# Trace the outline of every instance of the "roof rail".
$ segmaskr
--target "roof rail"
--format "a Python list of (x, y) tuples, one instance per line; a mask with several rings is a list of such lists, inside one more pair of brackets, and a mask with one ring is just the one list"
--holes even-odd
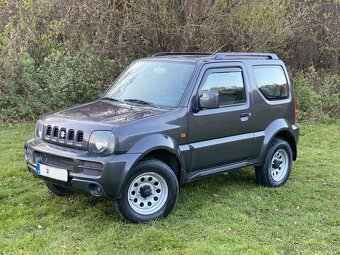
[(182, 56), (180, 55), (186, 56), (184, 55), (191, 56), (210, 56), (211, 54), (212, 53), (196, 52), (159, 52), (152, 55), (152, 57), (167, 56), (177, 56), (175, 55)]
[(235, 52), (232, 53), (217, 53), (212, 56), (213, 59), (218, 60), (228, 59), (243, 58), (254, 58), (271, 59), (279, 59), (277, 55), (273, 53), (259, 53), (251, 52), (253, 53)]

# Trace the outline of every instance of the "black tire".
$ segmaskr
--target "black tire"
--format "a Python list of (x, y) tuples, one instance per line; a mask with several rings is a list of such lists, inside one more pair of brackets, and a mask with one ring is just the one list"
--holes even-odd
[[(150, 159), (138, 163), (129, 176), (123, 188), (122, 195), (120, 199), (115, 202), (117, 211), (124, 220), (136, 223), (143, 223), (166, 217), (173, 209), (177, 201), (179, 192), (179, 186), (177, 178), (172, 169), (167, 164), (155, 159)], [(161, 193), (162, 199), (156, 200), (153, 205), (155, 211), (151, 213), (143, 212), (138, 212), (138, 203), (143, 204), (143, 198), (147, 203), (147, 199), (151, 199), (154, 195), (153, 200), (157, 196), (155, 188), (152, 183), (153, 182), (158, 185), (157, 176), (161, 176), (163, 184), (167, 186), (161, 186), (167, 188), (167, 192)], [(149, 174), (154, 174), (156, 177), (150, 184), (148, 180), (142, 181), (143, 177)], [(136, 194), (134, 200), (130, 197), (130, 203), (129, 200), (129, 190), (134, 189), (138, 190), (136, 192), (132, 191), (131, 193)], [(150, 193), (143, 195), (148, 197), (142, 197), (142, 189), (146, 187)], [(138, 186), (131, 186), (133, 181), (135, 185), (139, 181)], [(145, 209), (148, 209), (147, 205), (145, 203)], [(136, 205), (132, 204), (136, 202)], [(144, 208), (139, 209), (143, 210)]]
[(45, 183), (48, 189), (53, 193), (58, 196), (69, 196), (73, 194), (75, 194), (73, 193), (75, 192), (70, 190), (55, 184), (53, 184), (49, 182), (46, 181)]
[[(255, 168), (256, 178), (257, 181), (260, 185), (274, 188), (281, 186), (285, 184), (291, 172), (293, 159), (292, 150), (290, 146), (286, 141), (279, 139), (274, 139), (269, 146), (267, 153), (261, 166)], [(280, 157), (277, 157), (277, 155), (281, 155), (281, 159), (284, 156), (286, 164), (282, 164), (283, 161), (280, 161)], [(277, 174), (281, 171), (280, 165), (281, 166), (285, 165), (285, 171), (281, 172), (281, 174)]]

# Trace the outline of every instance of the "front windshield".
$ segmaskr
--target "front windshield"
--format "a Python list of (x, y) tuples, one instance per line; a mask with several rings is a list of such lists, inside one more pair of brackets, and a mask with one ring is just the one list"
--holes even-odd
[(129, 102), (142, 102), (161, 107), (175, 107), (178, 105), (181, 98), (192, 75), (195, 67), (193, 63), (174, 62), (166, 61), (152, 61), (142, 60), (134, 63), (119, 77), (104, 96), (104, 98), (109, 98)]

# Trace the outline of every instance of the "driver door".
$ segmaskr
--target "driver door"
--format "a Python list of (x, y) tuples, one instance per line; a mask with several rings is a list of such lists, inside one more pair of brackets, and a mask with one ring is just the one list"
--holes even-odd
[(205, 169), (245, 161), (250, 157), (252, 149), (254, 145), (254, 136), (252, 124), (249, 89), (246, 75), (242, 66), (206, 68), (198, 86), (198, 94), (200, 95), (204, 92), (215, 91), (219, 93), (220, 104), (218, 108), (214, 109), (200, 109), (197, 113), (193, 112), (189, 113), (188, 126), (189, 124), (189, 142), (192, 149), (192, 154), (191, 171)]

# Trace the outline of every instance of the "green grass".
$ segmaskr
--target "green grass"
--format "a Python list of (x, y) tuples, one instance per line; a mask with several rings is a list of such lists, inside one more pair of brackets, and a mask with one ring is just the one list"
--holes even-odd
[(261, 188), (255, 183), (254, 172), (250, 169), (213, 177), (183, 185), (176, 209), (166, 219), (151, 223), (139, 225), (124, 223), (113, 209), (112, 202), (80, 194), (65, 198), (59, 198), (51, 194), (40, 180), (34, 178), (29, 174), (25, 165), (23, 153), (23, 144), (33, 133), (33, 125), (0, 126), (0, 254), (162, 254), (340, 254), (340, 124), (330, 125), (302, 125), (300, 138), (298, 159), (294, 165), (292, 174), (286, 186), (277, 189)]

